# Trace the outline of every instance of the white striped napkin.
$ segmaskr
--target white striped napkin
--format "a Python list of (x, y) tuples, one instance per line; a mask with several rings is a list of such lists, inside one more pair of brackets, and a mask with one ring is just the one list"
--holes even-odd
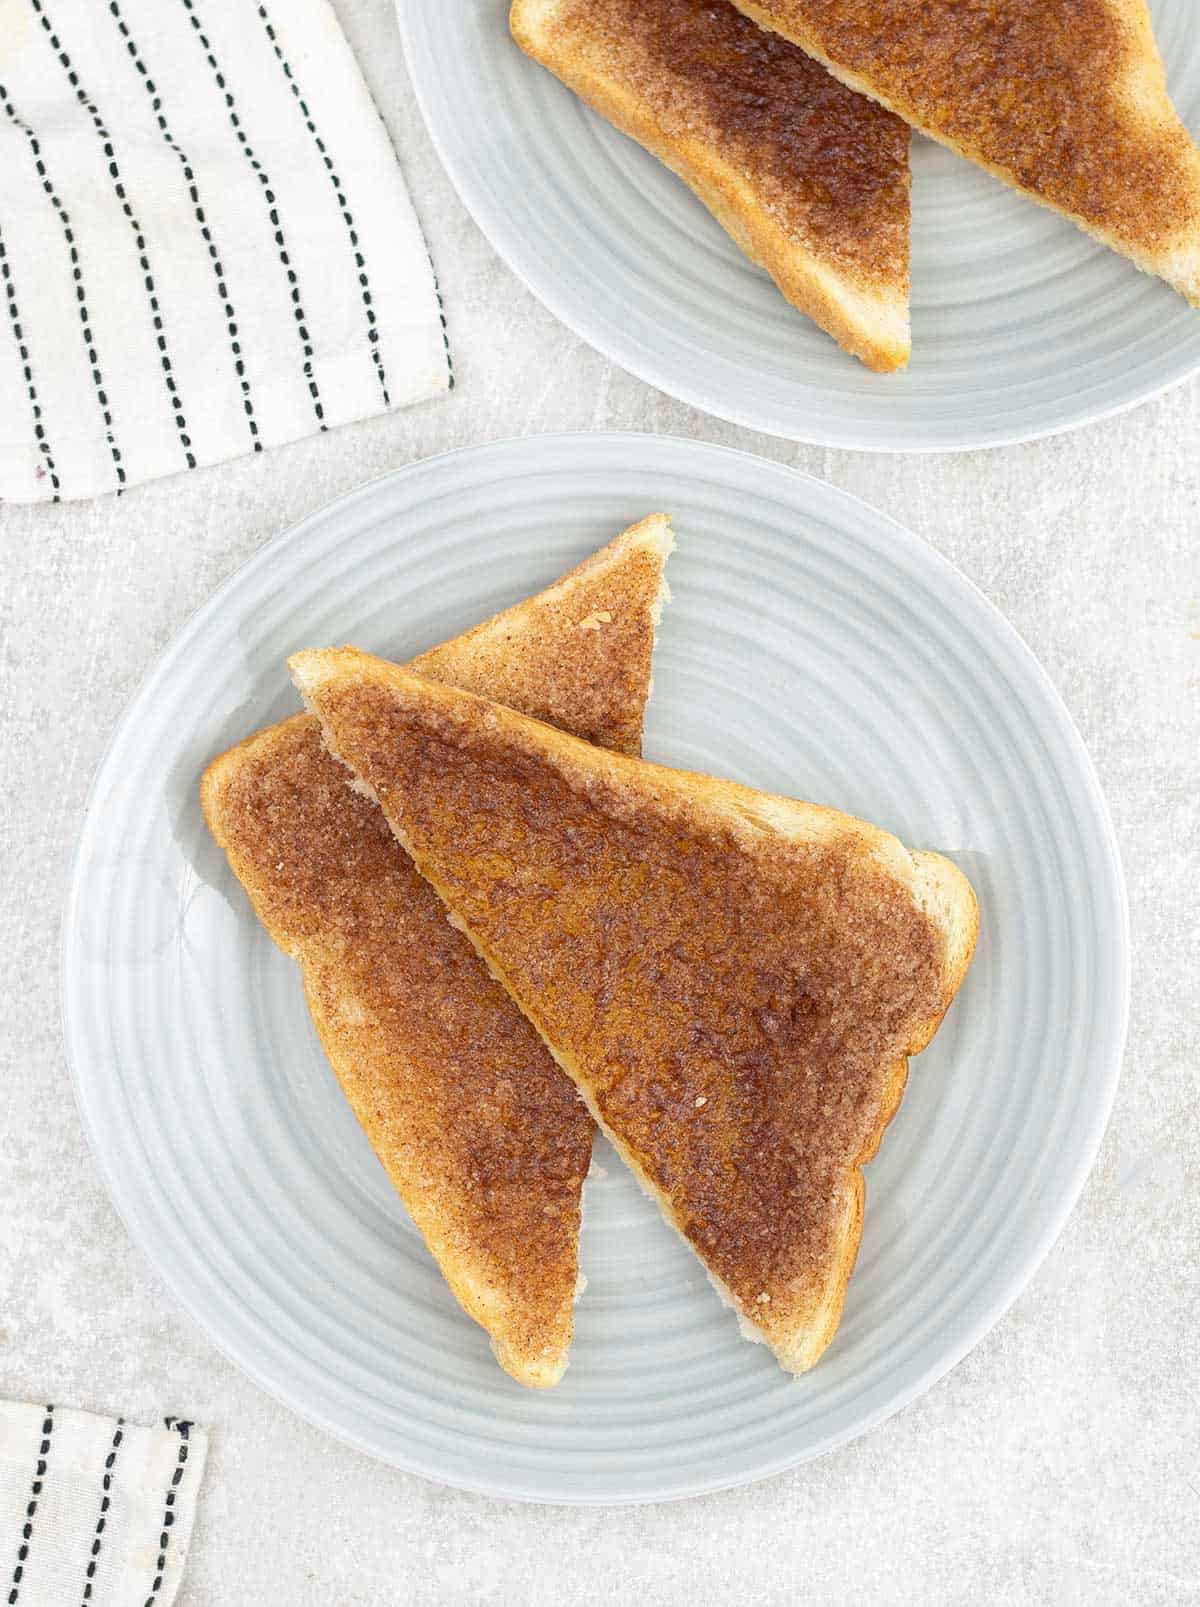
[(0, 0), (0, 500), (88, 497), (194, 466), (209, 464), (437, 395), (452, 383), (434, 273), (391, 144), (327, 0)]
[(162, 1428), (141, 1427), (83, 1411), (0, 1401), (0, 1586), (10, 1607), (170, 1607), (181, 1582), (207, 1448), (205, 1433), (187, 1420), (167, 1418)]

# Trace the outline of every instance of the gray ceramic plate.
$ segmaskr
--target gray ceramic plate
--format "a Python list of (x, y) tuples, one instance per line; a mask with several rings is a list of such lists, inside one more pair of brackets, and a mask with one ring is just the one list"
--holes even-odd
[[(601, 352), (653, 385), (720, 418), (781, 436), (834, 446), (881, 451), (939, 451), (1010, 443), (1077, 427), (1142, 401), (1200, 369), (1200, 312), (1065, 222), (929, 141), (915, 139), (912, 289), (914, 357), (903, 375), (873, 376), (783, 301), (768, 278), (745, 258), (678, 179), (598, 117), (516, 48), (507, 34), (507, 0), (400, 0), (398, 11), (411, 77), (437, 149), (467, 207), (499, 253), (555, 314)], [(1200, 35), (1193, 0), (1150, 0), (1176, 104), (1194, 133), (1200, 133)]]
[[(664, 437), (593, 435), (534, 438), (435, 457), (346, 496), (262, 550), (196, 615), (156, 665), (122, 721), (94, 785), (66, 906), (63, 986), (67, 1040), (83, 1117), (105, 1178), (133, 1236), (205, 1331), (261, 1384), (309, 1419), (374, 1455), (432, 1478), (500, 1495), (569, 1502), (657, 1500), (749, 1481), (845, 1442), (919, 1394), (979, 1340), (1021, 1288), (1063, 1224), (1094, 1157), (1115, 1087), (1127, 1008), (1127, 918), (1113, 835), (1091, 766), (1063, 706), (1023, 644), (983, 597), (921, 541), (843, 492), (750, 456)], [(868, 1175), (866, 1230), (840, 1333), (821, 1365), (799, 1382), (785, 1378), (765, 1350), (745, 1344), (698, 1267), (608, 1152), (587, 1186), (582, 1258), (588, 1278), (571, 1366), (560, 1389), (526, 1393), (496, 1368), (483, 1334), (458, 1311), (339, 1093), (306, 1014), (297, 971), (266, 939), (200, 819), (196, 782), (211, 755), (297, 706), (282, 662), (291, 649), (346, 640), (403, 659), (536, 589), (637, 517), (660, 507), (674, 514), (678, 535), (646, 740), (651, 757), (838, 805), (956, 858), (977, 886), (984, 920), (976, 963), (935, 1045), (915, 1062), (905, 1103)]]

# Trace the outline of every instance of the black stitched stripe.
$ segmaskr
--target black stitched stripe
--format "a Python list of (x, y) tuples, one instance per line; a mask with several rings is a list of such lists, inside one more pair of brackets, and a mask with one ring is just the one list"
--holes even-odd
[(118, 1419), (108, 1454), (105, 1461), (100, 1505), (81, 1601), (86, 1604), (92, 1598), (94, 1579), (102, 1546), (108, 1511), (110, 1506), (113, 1471), (124, 1436), (123, 1419)]
[(332, 185), (347, 228), (356, 266), (366, 319), (369, 347), (385, 405), (391, 406), (382, 358), (379, 349), (379, 334), (365, 260), (354, 223), (341, 182), (287, 60), (283, 53), (265, 6), (259, 3), (258, 11), (275, 54), (303, 116), (306, 126), (316, 145)]
[(430, 268), (439, 312), (439, 317), (448, 376), (448, 390), (453, 391), (455, 384), (454, 364), (448, 337), (448, 329), (443, 298), (435, 265), (427, 246), (426, 253)]
[(189, 1436), (192, 1425), (191, 1421), (167, 1417), (165, 1421), (167, 1428), (173, 1427), (180, 1437), (180, 1441), (176, 1465), (165, 1497), (163, 1523), (159, 1541), (159, 1550), (155, 1567), (155, 1575), (150, 1593), (143, 1607), (153, 1607), (162, 1586), (170, 1537), (170, 1532), (175, 1520), (175, 1507), (178, 1489), (183, 1479), (189, 1455)]
[(196, 459), (192, 451), (182, 401), (177, 388), (143, 230), (129, 200), (115, 155), (112, 140), (97, 106), (81, 85), (80, 80), (49, 19), (43, 0), (30, 0), (79, 103), (87, 112), (101, 141), (115, 193), (133, 233), (148, 300), (165, 383), (179, 439), (189, 468), (196, 467)]
[(29, 350), (21, 320), (11, 268), (2, 234), (0, 234), (0, 274), (10, 321), (21, 362), (31, 411), (35, 437), (45, 465), (38, 470), (39, 477), (48, 473), (54, 493), (54, 501), (59, 500), (60, 484), (42, 418), (42, 411), (37, 392)]
[(19, 1599), (21, 1585), (30, 1548), (34, 1524), (47, 1467), (53, 1426), (54, 1405), (47, 1405), (42, 1425), (41, 1438), (22, 1531), (22, 1537), (18, 1552), (18, 1559), (14, 1569), (8, 1600), (9, 1607), (14, 1607)]
[(180, 161), (197, 222), (213, 269), (227, 327), (235, 369), (241, 390), (244, 412), (255, 452), (263, 450), (255, 417), (250, 384), (246, 374), (235, 310), (230, 298), (225, 274), (200, 195), (194, 172), (186, 154), (173, 137), (164, 114), (161, 95), (146, 66), (122, 14), (117, 0), (110, 0), (109, 10), (126, 45), (127, 50), (150, 98), (153, 112), (164, 141)]
[(270, 178), (249, 143), (236, 108), (236, 103), (210, 43), (194, 11), (193, 0), (181, 0), (219, 88), (240, 147), (262, 189), (281, 262), (287, 278), (294, 320), (303, 355), (303, 370), (317, 421), (322, 431), (328, 429), (314, 369), (313, 350), (301, 297), (299, 278), (287, 251), (286, 240)]
[(0, 106), (10, 121), (22, 131), (30, 148), (38, 177), (62, 227), (70, 262), (83, 343), (91, 371), (92, 380), (104, 423), (105, 437), (113, 463), (119, 491), (123, 488), (126, 478), (120, 449), (116, 443), (112, 419), (86, 299), (81, 259), (69, 216), (51, 180), (43, 158), (39, 141), (32, 128), (18, 116), (4, 86), (0, 84)]

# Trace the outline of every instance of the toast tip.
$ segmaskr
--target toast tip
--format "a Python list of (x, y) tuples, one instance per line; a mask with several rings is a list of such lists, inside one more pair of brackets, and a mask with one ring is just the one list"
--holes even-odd
[(287, 666), (294, 684), (306, 701), (320, 691), (321, 687), (330, 681), (337, 672), (339, 661), (347, 649), (305, 649), (288, 656)]
[(631, 527), (627, 535), (652, 548), (665, 560), (676, 549), (676, 540), (672, 523), (672, 516), (668, 513), (659, 511), (648, 515)]
[(538, 1390), (552, 1388), (561, 1382), (568, 1364), (568, 1355), (566, 1349), (554, 1348), (547, 1353), (530, 1354), (525, 1349), (515, 1346), (498, 1334), (491, 1334), (491, 1347), (497, 1363), (516, 1382), (527, 1388)]

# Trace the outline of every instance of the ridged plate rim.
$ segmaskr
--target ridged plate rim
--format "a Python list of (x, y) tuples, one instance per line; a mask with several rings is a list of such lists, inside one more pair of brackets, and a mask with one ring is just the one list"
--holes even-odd
[[(916, 1398), (972, 1349), (1017, 1297), (1061, 1231), (1094, 1162), (1115, 1094), (1130, 1006), (1128, 910), (1115, 835), (1094, 769), (1064, 703), (1022, 639), (976, 587), (935, 550), (859, 499), (791, 469), (734, 450), (670, 437), (624, 433), (533, 437), (466, 448), (411, 464), (344, 495), (268, 543), (225, 581), (160, 654), (115, 729), (90, 791), (71, 871), (64, 915), (61, 968), (64, 1034), (79, 1113), (103, 1179), (130, 1233), (180, 1303), (220, 1349), (258, 1384), (301, 1416), (354, 1447), (409, 1472), (479, 1493), (556, 1504), (601, 1505), (671, 1500), (749, 1483), (830, 1451), (875, 1426)], [(1053, 1179), (1052, 1198), (1041, 1200), (1036, 1228), (1023, 1231), (1019, 1261), (971, 1324), (942, 1343), (903, 1387), (826, 1435), (792, 1447), (730, 1477), (716, 1468), (647, 1485), (645, 1476), (621, 1489), (555, 1491), (544, 1477), (536, 1489), (509, 1471), (469, 1473), (439, 1465), (438, 1456), (412, 1454), (396, 1436), (359, 1434), (307, 1396), (302, 1380), (290, 1379), (243, 1342), (174, 1267), (156, 1242), (142, 1176), (120, 1171), (120, 1153), (105, 1125), (103, 1047), (90, 1040), (82, 1024), (87, 980), (79, 946), (87, 858), (106, 828), (94, 807), (126, 734), (152, 705), (163, 682), (181, 673), (190, 643), (204, 630), (218, 629), (223, 604), (251, 578), (277, 565), (281, 556), (335, 543), (339, 518), (383, 496), (395, 484), (427, 481), (429, 498), (476, 492), (481, 483), (520, 490), (521, 480), (544, 473), (546, 456), (617, 477), (624, 469), (684, 476), (744, 495), (759, 487), (792, 516), (800, 543), (806, 515), (840, 516), (847, 532), (856, 525), (887, 545), (900, 570), (933, 579), (951, 606), (972, 616), (973, 632), (1039, 689), (1044, 714), (1070, 758), (1070, 774), (1060, 778), (1091, 812), (1091, 823), (1104, 847), (1103, 858), (1089, 867), (1118, 916), (1113, 930), (1104, 934), (1106, 964), (1117, 985), (1107, 1001), (1105, 1052), (1090, 1068), (1091, 1102), (1073, 1136), (1075, 1161), (1068, 1174)]]

